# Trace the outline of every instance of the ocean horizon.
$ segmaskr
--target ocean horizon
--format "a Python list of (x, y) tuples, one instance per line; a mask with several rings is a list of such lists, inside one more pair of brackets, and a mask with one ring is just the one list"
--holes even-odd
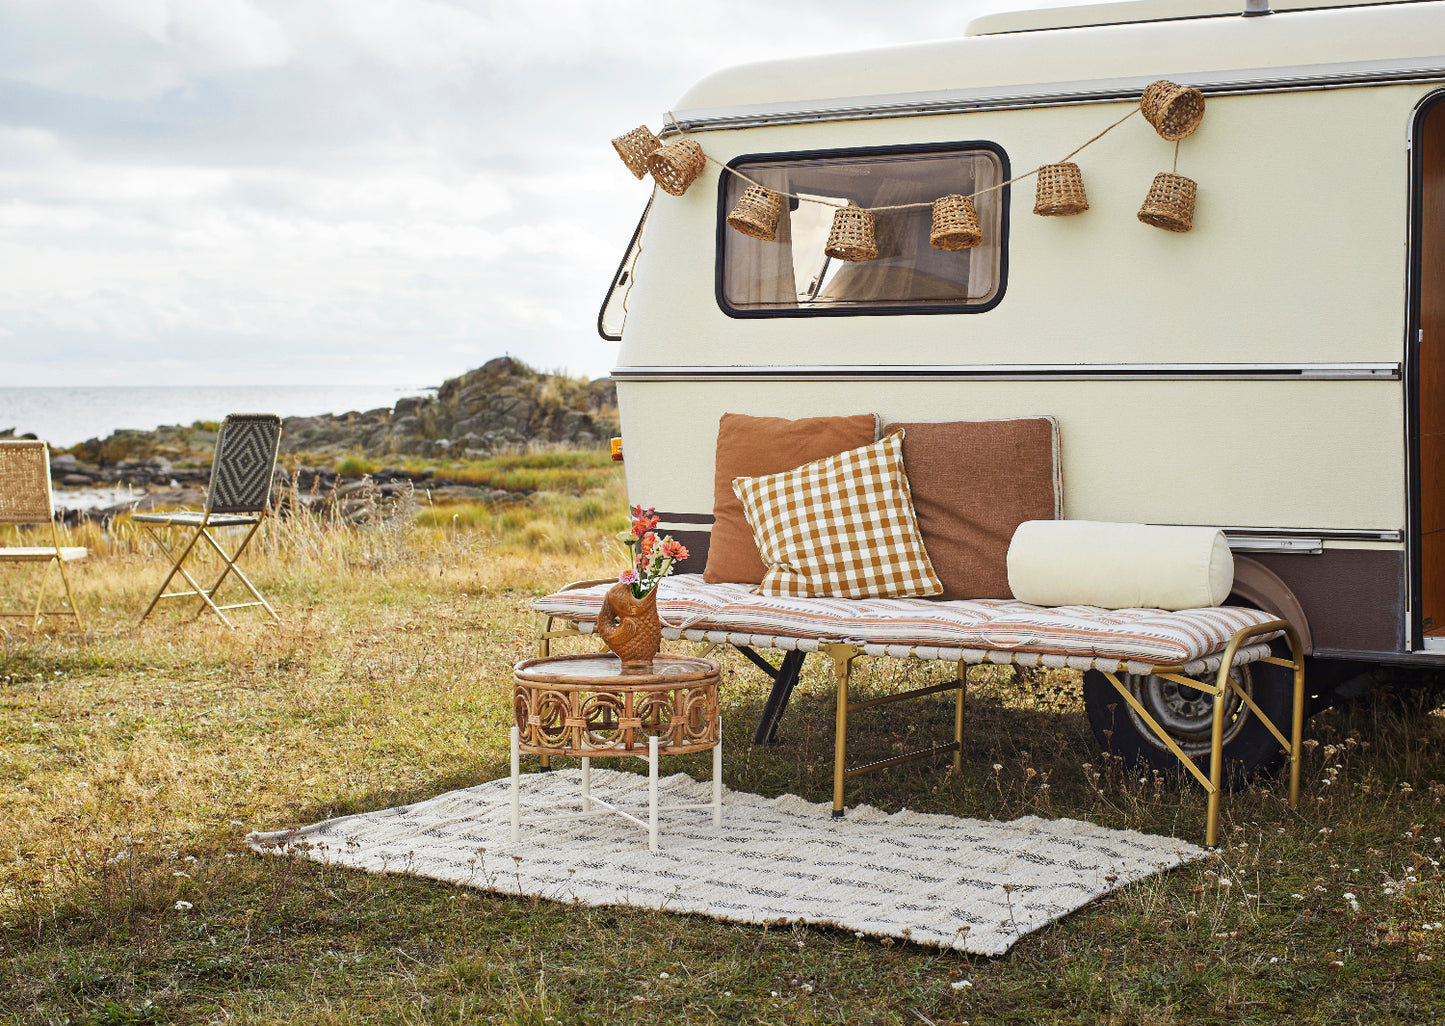
[(63, 386), (0, 387), (0, 431), (13, 427), (16, 436), (31, 432), (55, 448), (69, 447), (92, 438), (103, 438), (120, 429), (152, 430), (163, 425), (188, 425), (198, 420), (219, 421), (229, 413), (254, 412), (273, 413), (285, 417), (353, 412), (393, 406), (399, 398), (434, 393), (437, 386), (367, 385), (280, 386), (276, 385), (225, 385), (219, 386)]

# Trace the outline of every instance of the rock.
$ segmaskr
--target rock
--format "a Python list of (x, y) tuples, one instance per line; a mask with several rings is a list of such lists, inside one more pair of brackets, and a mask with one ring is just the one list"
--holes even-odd
[(72, 487), (83, 487), (91, 485), (94, 479), (88, 475), (80, 473), (67, 473), (60, 478), (60, 484)]

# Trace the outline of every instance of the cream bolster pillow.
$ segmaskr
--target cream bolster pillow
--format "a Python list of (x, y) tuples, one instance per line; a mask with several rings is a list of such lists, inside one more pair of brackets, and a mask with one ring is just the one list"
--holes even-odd
[(1234, 570), (1232, 554), (1224, 534), (1216, 528), (1131, 524), (1068, 520), (1039, 520), (1023, 522), (1013, 535), (1007, 554), (1008, 583), (1016, 599), (1039, 606), (1088, 605), (1111, 609), (1148, 608), (1175, 610), (1219, 605), (1231, 592)]

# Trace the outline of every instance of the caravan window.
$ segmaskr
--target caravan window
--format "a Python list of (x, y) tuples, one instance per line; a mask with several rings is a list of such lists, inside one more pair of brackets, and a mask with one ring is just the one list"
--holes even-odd
[[(728, 165), (767, 188), (788, 195), (774, 242), (758, 241), (728, 227), (725, 221), (748, 183), (736, 175), (725, 175), (718, 212), (717, 296), (724, 311), (734, 316), (797, 316), (858, 313), (980, 312), (992, 308), (1002, 297), (1006, 274), (1008, 186), (982, 192), (1008, 179), (1008, 161), (999, 146), (971, 143), (742, 156)], [(930, 247), (931, 206), (920, 206), (878, 211), (874, 218), (879, 257), (867, 262), (847, 262), (827, 257), (825, 250), (836, 204), (846, 203), (871, 208), (923, 204), (952, 193), (974, 195), (984, 242), (971, 250), (945, 251)]]

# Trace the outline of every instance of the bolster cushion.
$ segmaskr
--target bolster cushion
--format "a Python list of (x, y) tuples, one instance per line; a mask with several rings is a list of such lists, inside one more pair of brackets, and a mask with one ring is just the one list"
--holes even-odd
[(1149, 608), (1172, 610), (1217, 606), (1230, 594), (1233, 580), (1233, 558), (1224, 534), (1215, 528), (1131, 524), (1062, 520), (1039, 520), (1022, 523), (1013, 536), (1007, 555), (1009, 585), (1018, 600), (1041, 606), (1087, 605), (1110, 609)]

